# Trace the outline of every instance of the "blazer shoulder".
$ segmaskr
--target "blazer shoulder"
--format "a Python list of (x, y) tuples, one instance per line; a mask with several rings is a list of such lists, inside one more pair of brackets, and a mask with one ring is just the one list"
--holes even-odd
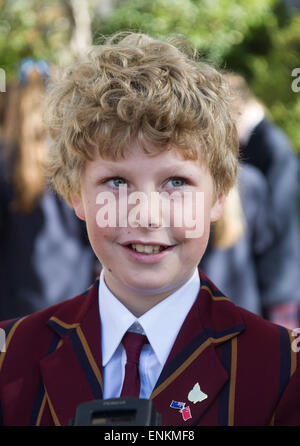
[(23, 317), (0, 322), (1, 337), (4, 342), (0, 351), (0, 372), (2, 367), (6, 362), (13, 363), (23, 363), (28, 357), (28, 361), (39, 358), (46, 354), (53, 340), (56, 335), (48, 324), (49, 319), (57, 317), (69, 323), (75, 323), (79, 322), (87, 310), (93, 297), (97, 294), (97, 287), (95, 283), (84, 293), (72, 298), (31, 314)]
[(254, 313), (244, 308), (237, 306), (237, 308), (243, 320), (245, 325), (245, 329), (244, 336), (248, 336), (249, 338), (253, 339), (253, 342), (258, 343), (259, 341), (265, 344), (273, 343), (276, 338), (281, 335), (291, 338), (292, 336), (292, 330), (269, 321), (261, 316)]
[(286, 370), (287, 374), (291, 377), (300, 366), (300, 349), (299, 330), (291, 330), (285, 327), (273, 323), (255, 314), (250, 312), (243, 308), (238, 307), (242, 318), (245, 324), (245, 329), (240, 338), (241, 344), (241, 348), (243, 348), (248, 352), (250, 360), (264, 364), (264, 367), (272, 367), (275, 363)]

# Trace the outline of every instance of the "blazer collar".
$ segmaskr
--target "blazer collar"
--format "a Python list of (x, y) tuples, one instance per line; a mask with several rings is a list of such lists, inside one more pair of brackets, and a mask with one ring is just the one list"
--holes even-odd
[[(183, 324), (151, 396), (155, 409), (164, 415), (162, 421), (164, 425), (188, 425), (195, 424), (212, 403), (229, 378), (228, 370), (222, 362), (219, 346), (234, 338), (245, 328), (239, 311), (236, 306), (221, 294), (200, 270), (201, 288), (196, 300)], [(40, 364), (46, 395), (54, 422), (63, 425), (69, 424), (70, 419), (74, 417), (77, 406), (83, 402), (102, 398), (103, 388), (100, 325), (98, 306), (98, 281), (86, 294), (72, 300), (68, 304), (61, 306), (48, 322), (49, 327), (60, 336), (61, 340), (56, 350), (42, 359)], [(192, 416), (185, 421), (180, 410), (170, 407), (173, 400), (189, 406)], [(193, 402), (193, 394), (189, 394), (197, 383), (207, 396), (202, 402)]]

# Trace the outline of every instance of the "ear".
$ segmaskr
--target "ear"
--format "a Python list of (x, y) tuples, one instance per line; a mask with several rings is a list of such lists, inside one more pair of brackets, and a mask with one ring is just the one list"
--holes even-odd
[(218, 220), (221, 216), (223, 211), (226, 198), (226, 194), (225, 193), (221, 193), (217, 198), (214, 204), (211, 209), (210, 217), (210, 221), (213, 222)]
[(79, 219), (84, 220), (85, 220), (85, 214), (83, 204), (81, 198), (81, 197), (73, 195), (71, 198), (72, 203), (75, 213)]

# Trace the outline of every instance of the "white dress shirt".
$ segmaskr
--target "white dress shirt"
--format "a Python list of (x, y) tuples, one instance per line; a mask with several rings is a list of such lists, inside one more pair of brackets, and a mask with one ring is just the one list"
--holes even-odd
[(139, 368), (141, 383), (140, 398), (149, 398), (170, 352), (179, 331), (200, 290), (200, 279), (197, 267), (190, 279), (175, 292), (149, 310), (138, 318), (131, 313), (112, 293), (108, 288), (104, 279), (104, 270), (101, 271), (99, 285), (99, 306), (101, 326), (103, 378), (104, 383), (103, 398), (116, 398), (120, 396), (125, 373), (126, 353), (121, 341), (124, 335), (129, 329), (147, 336), (149, 343), (144, 346), (141, 353)]

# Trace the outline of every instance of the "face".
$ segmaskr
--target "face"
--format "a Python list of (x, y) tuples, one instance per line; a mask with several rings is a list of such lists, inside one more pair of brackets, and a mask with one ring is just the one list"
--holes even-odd
[[(192, 275), (205, 251), (209, 236), (210, 222), (219, 219), (223, 208), (224, 196), (215, 197), (212, 177), (200, 161), (184, 160), (175, 149), (151, 156), (145, 153), (136, 143), (132, 143), (125, 156), (115, 161), (101, 158), (98, 153), (92, 161), (87, 161), (82, 176), (80, 198), (73, 197), (74, 208), (78, 217), (86, 221), (90, 243), (104, 270), (105, 282), (115, 296), (121, 300), (134, 314), (140, 315), (182, 286)], [(141, 213), (136, 212), (139, 201), (131, 201), (125, 211), (127, 224), (118, 225), (111, 224), (106, 227), (99, 223), (101, 197), (111, 197), (109, 204), (105, 200), (106, 211), (110, 207), (116, 215), (118, 224), (120, 215), (120, 188), (126, 189), (126, 202), (130, 195), (139, 192), (145, 199)], [(182, 214), (182, 225), (174, 220), (182, 208), (176, 207), (174, 201), (168, 199), (174, 192), (179, 202), (184, 203)], [(202, 220), (201, 231), (195, 231), (191, 237), (191, 218), (196, 216)], [(167, 206), (152, 207), (153, 195), (164, 197), (165, 203), (170, 203), (169, 212)], [(189, 214), (190, 220), (183, 218)], [(142, 212), (145, 219), (140, 219)]]

